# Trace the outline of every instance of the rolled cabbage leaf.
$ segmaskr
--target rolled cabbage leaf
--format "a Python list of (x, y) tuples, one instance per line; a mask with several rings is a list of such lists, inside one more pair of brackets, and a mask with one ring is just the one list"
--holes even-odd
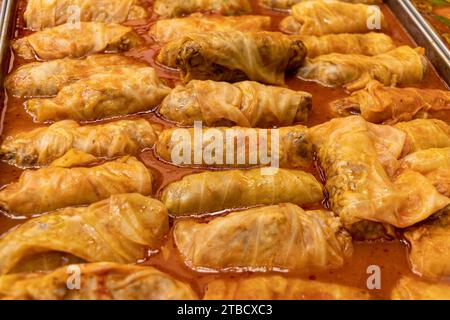
[(227, 16), (232, 15), (239, 15), (251, 13), (252, 9), (249, 0), (155, 0), (153, 7), (153, 11), (161, 17), (166, 18), (176, 17), (186, 15), (197, 12), (212, 12)]

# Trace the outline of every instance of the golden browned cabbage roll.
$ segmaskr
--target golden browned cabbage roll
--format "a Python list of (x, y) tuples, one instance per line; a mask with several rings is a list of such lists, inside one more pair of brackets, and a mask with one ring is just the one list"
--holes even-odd
[(222, 81), (233, 82), (245, 80), (252, 80), (267, 84), (284, 85), (285, 72), (297, 70), (302, 64), (307, 50), (299, 39), (291, 39), (287, 36), (276, 32), (247, 32), (235, 31), (221, 32), (217, 31), (204, 33), (191, 33), (167, 43), (160, 52), (157, 59), (162, 64), (172, 68), (177, 67), (181, 70), (181, 74), (185, 83), (193, 79)]
[(297, 76), (302, 79), (308, 81), (313, 81), (325, 86), (332, 87), (344, 87), (348, 90), (352, 91), (364, 88), (371, 80), (376, 80), (387, 86), (404, 85), (418, 83), (422, 80), (426, 69), (426, 61), (423, 56), (423, 48), (414, 49), (408, 46), (402, 46), (386, 53), (375, 56), (368, 56), (353, 54), (343, 54), (335, 53), (321, 56), (311, 59), (307, 58), (305, 64), (298, 71)]
[[(26, 273), (0, 276), (0, 299), (13, 300), (185, 300), (198, 299), (197, 295), (189, 285), (174, 278), (152, 267), (102, 262), (103, 263), (91, 263), (62, 267), (50, 273)], [(77, 285), (76, 281), (70, 282), (69, 277), (79, 270), (81, 275), (80, 288), (72, 290), (66, 284)]]
[(421, 276), (431, 279), (446, 278), (450, 278), (450, 207), (441, 214), (428, 222), (424, 223), (419, 226), (411, 228), (404, 233), (405, 238), (409, 241), (410, 245), (409, 261), (413, 272)]
[(193, 32), (230, 31), (270, 31), (271, 19), (267, 16), (257, 16), (253, 15), (243, 16), (222, 16), (212, 15), (194, 14), (187, 17), (168, 19), (162, 19), (157, 21), (150, 27), (149, 34), (157, 41), (163, 43), (179, 38)]
[(304, 273), (342, 267), (346, 258), (352, 254), (352, 243), (351, 238), (343, 228), (338, 218), (334, 216), (332, 212), (322, 211), (305, 211), (296, 205), (288, 203), (236, 212), (214, 219), (207, 223), (202, 223), (191, 220), (183, 220), (176, 223), (174, 230), (175, 243), (185, 261), (186, 265), (195, 270), (259, 271), (271, 270), (276, 271), (285, 270)]
[(340, 99), (331, 103), (331, 107), (334, 112), (342, 116), (346, 116), (352, 114), (360, 114), (368, 121), (375, 123), (386, 123), (393, 124), (402, 121), (408, 121), (417, 118), (434, 118), (441, 117), (445, 119), (450, 119), (450, 91), (430, 89), (406, 88), (402, 88), (386, 87), (382, 84), (376, 81), (371, 81), (365, 89), (354, 92), (350, 97)]
[(407, 138), (406, 139), (405, 147), (403, 152), (406, 154), (422, 150), (433, 148), (443, 148), (450, 147), (450, 125), (443, 121), (432, 119), (417, 119), (410, 121), (397, 123), (395, 127), (405, 132)]
[[(300, 125), (289, 127), (283, 127), (279, 129), (256, 129), (237, 127), (228, 128), (222, 127), (198, 130), (191, 128), (175, 128), (162, 131), (156, 144), (156, 153), (164, 161), (182, 166), (217, 167), (243, 167), (267, 165), (292, 168), (299, 167), (310, 167), (312, 163), (312, 146), (306, 137), (307, 128)], [(203, 143), (196, 147), (199, 141)]]
[(332, 53), (353, 54), (372, 56), (378, 55), (392, 50), (396, 47), (391, 37), (382, 33), (370, 32), (372, 33), (360, 34), (350, 34), (346, 33), (338, 34), (332, 34), (320, 36), (292, 36), (292, 38), (301, 40), (305, 45), (307, 49), (307, 56), (311, 58)]
[[(64, 257), (75, 257), (84, 262), (103, 262), (134, 263), (141, 259), (145, 258), (148, 249), (158, 249), (164, 237), (169, 230), (167, 210), (160, 201), (137, 194), (119, 194), (93, 204), (88, 207), (68, 207), (28, 221), (6, 234), (0, 241), (0, 274), (21, 272), (40, 271), (57, 267), (64, 264)], [(59, 255), (59, 259), (54, 258)]]
[(46, 97), (56, 95), (63, 87), (71, 84), (79, 80), (99, 73), (110, 71), (117, 69), (121, 72), (120, 70), (133, 69), (145, 67), (145, 65), (133, 59), (124, 56), (113, 54), (98, 54), (82, 59), (70, 59), (68, 58), (45, 62), (35, 62), (23, 65), (6, 77), (5, 86), (11, 95), (19, 97)]
[(17, 182), (12, 183), (0, 190), (0, 208), (12, 214), (30, 216), (47, 212), (69, 206), (84, 205), (105, 199), (115, 194), (136, 192), (147, 196), (152, 193), (152, 175), (145, 165), (133, 157), (128, 156), (93, 167), (77, 167), (73, 168), (51, 167), (24, 171)]
[(232, 84), (223, 82), (193, 80), (184, 86), (177, 86), (162, 102), (159, 112), (167, 119), (186, 126), (192, 126), (195, 121), (201, 121), (207, 126), (233, 126), (266, 128), (267, 127), (292, 125), (297, 122), (306, 121), (312, 106), (312, 97), (309, 93), (280, 87), (263, 85), (257, 82), (247, 81)]
[(226, 209), (231, 209), (251, 207), (257, 205), (269, 205), (287, 202), (302, 205), (321, 201), (323, 197), (322, 186), (311, 174), (298, 170), (278, 169), (271, 173), (264, 173), (260, 168), (248, 170), (211, 171), (186, 176), (179, 181), (169, 184), (162, 192), (161, 200), (166, 206), (171, 214), (175, 216), (193, 215), (216, 212)]
[(322, 0), (320, 1), (304, 1), (297, 4), (292, 7), (291, 15), (283, 19), (280, 23), (279, 27), (281, 31), (292, 34), (311, 35), (316, 35), (318, 36), (327, 34), (348, 33), (365, 33), (377, 29), (386, 27), (384, 16), (381, 11), (365, 4), (355, 4), (332, 0)]
[(223, 279), (214, 280), (207, 284), (204, 300), (367, 300), (371, 298), (367, 291), (347, 286), (330, 283), (273, 275), (264, 275), (262, 276), (253, 276), (237, 279)]
[(76, 122), (71, 120), (60, 121), (49, 126), (11, 136), (7, 136), (0, 147), (0, 158), (9, 163), (20, 167), (45, 166), (62, 156), (72, 149), (88, 153), (96, 157), (107, 158), (129, 155), (136, 155), (145, 148), (151, 148), (157, 140), (158, 136), (162, 129), (160, 125), (152, 124), (143, 119), (113, 121), (104, 124), (81, 126)]
[(155, 0), (153, 7), (153, 11), (161, 17), (166, 18), (176, 17), (186, 15), (197, 12), (213, 12), (228, 16), (229, 15), (238, 15), (250, 13), (252, 9), (249, 0)]
[(414, 277), (408, 276), (404, 276), (398, 281), (391, 294), (391, 299), (394, 300), (450, 300), (450, 284), (446, 283), (434, 283), (426, 281), (421, 280)]
[(12, 42), (12, 48), (21, 58), (30, 59), (50, 60), (68, 57), (73, 58), (80, 58), (95, 53), (107, 52), (109, 53), (126, 51), (143, 43), (143, 41), (131, 27), (126, 27), (119, 24), (109, 24), (94, 22), (83, 22), (78, 26), (71, 24), (66, 24), (40, 31), (19, 39)]
[(117, 23), (121, 23), (130, 20), (145, 19), (148, 15), (145, 8), (141, 5), (140, 0), (46, 0), (29, 0), (24, 15), (27, 27), (33, 30), (41, 30), (63, 24), (67, 22), (76, 24), (80, 21), (84, 22), (89, 21)]
[[(309, 0), (259, 0), (258, 2), (263, 6), (268, 8), (286, 10), (290, 9), (292, 6), (298, 3), (302, 2), (311, 1)], [(383, 0), (340, 0), (338, 1), (353, 3), (374, 4), (378, 4), (382, 3)]]
[(413, 170), (422, 174), (428, 178), (440, 193), (450, 197), (450, 147), (445, 148), (434, 148), (418, 151), (408, 155), (401, 160), (400, 164), (401, 168), (407, 168)]
[(401, 228), (410, 226), (427, 218), (450, 204), (450, 199), (440, 194), (429, 180), (420, 173), (410, 170), (404, 170), (399, 175), (394, 175), (397, 168), (395, 160), (400, 157), (405, 139), (405, 135), (395, 128), (370, 124), (359, 116), (334, 119), (326, 123), (313, 128), (308, 137), (317, 148), (319, 161), (327, 177), (326, 188), (329, 192), (331, 204), (334, 212), (339, 215), (344, 225), (349, 226), (357, 222), (364, 220), (389, 224)]
[(25, 104), (27, 112), (32, 116), (35, 122), (58, 121), (68, 119), (79, 121), (97, 120), (149, 110), (158, 106), (171, 89), (157, 76), (153, 67), (135, 68), (116, 69), (93, 75), (62, 88), (54, 98), (36, 98), (28, 100)]

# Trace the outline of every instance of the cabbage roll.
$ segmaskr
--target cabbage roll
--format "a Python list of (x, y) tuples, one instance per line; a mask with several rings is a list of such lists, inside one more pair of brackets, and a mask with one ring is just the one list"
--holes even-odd
[(305, 280), (298, 278), (290, 278), (282, 276), (267, 275), (261, 276), (253, 276), (245, 278), (225, 280), (217, 279), (207, 284), (204, 300), (367, 300), (371, 298), (367, 291), (342, 285), (309, 280)]
[(0, 241), (0, 274), (13, 273), (27, 271), (41, 271), (49, 266), (53, 267), (58, 263), (63, 264), (64, 260), (54, 261), (52, 265), (42, 263), (46, 255), (58, 254), (76, 257), (85, 262), (103, 262), (134, 263), (138, 260), (145, 258), (148, 249), (158, 249), (169, 230), (167, 210), (160, 201), (137, 194), (114, 195), (109, 198), (86, 207), (68, 207), (30, 220), (9, 232)]
[(450, 147), (450, 126), (446, 123), (444, 121), (431, 119), (417, 119), (412, 121), (396, 123), (395, 127), (405, 132), (407, 137), (404, 150), (404, 154), (406, 154), (422, 150), (434, 148), (443, 148)]
[(185, 83), (193, 79), (234, 82), (246, 80), (252, 80), (267, 84), (284, 85), (285, 72), (296, 71), (302, 64), (307, 51), (301, 40), (293, 39), (276, 32), (246, 32), (236, 31), (218, 32), (192, 33), (167, 43), (160, 52), (157, 58), (158, 62), (172, 68), (178, 67), (181, 71), (181, 75)]
[[(307, 128), (300, 125), (290, 127), (283, 127), (279, 129), (255, 129), (236, 127), (228, 128), (222, 127), (198, 130), (181, 128), (175, 128), (162, 131), (156, 144), (156, 154), (164, 161), (178, 165), (206, 167), (243, 167), (267, 165), (271, 164), (276, 167), (278, 165), (283, 168), (308, 167), (312, 166), (312, 145), (306, 137)], [(202, 150), (196, 149), (197, 143)], [(202, 145), (198, 144), (200, 138)]]
[[(293, 5), (291, 15), (283, 19), (280, 23), (279, 27), (281, 31), (292, 34), (311, 35), (316, 35), (318, 36), (327, 34), (350, 33), (364, 33), (374, 31), (369, 22), (373, 21), (375, 14), (379, 12), (368, 5), (362, 4), (356, 4), (348, 3), (332, 0), (325, 0), (321, 1), (306, 1)], [(383, 13), (380, 12), (380, 27), (385, 29), (386, 25)]]
[(427, 177), (433, 184), (440, 193), (450, 197), (450, 147), (445, 148), (434, 148), (418, 151), (407, 156), (401, 160), (401, 168), (407, 168), (420, 173)]
[[(60, 268), (50, 273), (26, 273), (0, 276), (0, 299), (13, 300), (185, 300), (198, 299), (197, 295), (189, 285), (174, 278), (152, 267), (101, 262), (76, 265)], [(79, 269), (81, 273), (81, 285), (79, 290), (69, 290), (67, 284), (70, 276), (75, 268)]]
[(409, 261), (413, 272), (421, 276), (431, 279), (446, 278), (450, 278), (450, 207), (441, 214), (430, 221), (408, 230), (404, 233), (404, 237), (409, 241), (410, 245)]
[(391, 296), (391, 300), (450, 300), (450, 284), (446, 283), (434, 283), (423, 281), (413, 277), (407, 276), (403, 276), (398, 282), (392, 291)]
[(252, 10), (249, 0), (155, 0), (153, 7), (153, 11), (161, 17), (166, 18), (176, 17), (186, 15), (197, 12), (215, 12), (226, 16), (233, 15), (240, 15), (250, 13)]
[[(311, 0), (259, 0), (259, 2), (262, 6), (273, 9), (277, 9), (286, 10), (290, 9), (293, 5), (303, 2), (309, 1)], [(382, 3), (383, 0), (340, 0), (338, 1), (353, 3), (374, 4), (378, 4)]]
[(307, 56), (311, 58), (332, 53), (353, 54), (358, 54), (362, 55), (373, 56), (388, 52), (396, 48), (392, 38), (385, 34), (372, 32), (365, 34), (334, 34), (319, 36), (293, 36), (290, 38), (299, 39), (305, 44), (307, 51)]
[(305, 273), (342, 267), (345, 261), (352, 253), (352, 243), (351, 238), (343, 228), (338, 218), (334, 216), (332, 212), (322, 211), (305, 211), (296, 205), (287, 203), (278, 205), (258, 208), (232, 213), (226, 216), (214, 219), (207, 223), (202, 223), (191, 220), (183, 220), (176, 223), (174, 230), (175, 243), (185, 261), (186, 265), (195, 270), (223, 270), (240, 272), (249, 271), (278, 271), (282, 270)]
[(109, 53), (125, 51), (138, 46), (144, 42), (131, 27), (126, 27), (119, 24), (109, 24), (94, 22), (82, 22), (79, 27), (69, 24), (62, 25), (34, 33), (28, 36), (19, 39), (12, 42), (12, 47), (17, 55), (25, 59), (31, 59), (50, 60), (68, 57), (73, 58), (80, 58), (95, 53), (105, 52)]
[(402, 121), (408, 121), (417, 118), (434, 118), (441, 117), (445, 119), (450, 119), (450, 91), (430, 89), (406, 88), (400, 88), (386, 87), (382, 84), (376, 81), (372, 81), (367, 85), (365, 89), (354, 92), (350, 97), (337, 100), (331, 103), (331, 107), (334, 112), (342, 116), (346, 116), (352, 114), (360, 114), (368, 121), (375, 123), (388, 123), (393, 124)]
[(145, 8), (141, 5), (140, 0), (47, 0), (29, 0), (24, 15), (25, 22), (27, 27), (33, 30), (41, 30), (63, 24), (67, 22), (76, 24), (80, 21), (84, 22), (89, 21), (116, 23), (121, 23), (126, 21), (147, 18), (148, 16)]
[(152, 148), (163, 126), (150, 123), (142, 118), (132, 120), (120, 120), (103, 124), (80, 126), (76, 121), (66, 120), (55, 123), (50, 126), (36, 129), (5, 138), (0, 148), (0, 158), (9, 163), (21, 167), (45, 166), (62, 156), (72, 149), (88, 153), (96, 157), (107, 158), (129, 155), (136, 155), (145, 148)]
[(127, 70), (133, 70), (139, 68), (145, 67), (145, 65), (133, 59), (124, 56), (112, 54), (100, 54), (87, 57), (84, 59), (71, 59), (67, 58), (46, 62), (37, 62), (26, 64), (20, 67), (7, 76), (5, 83), (5, 87), (11, 95), (18, 97), (46, 97), (56, 95), (63, 87), (71, 84), (81, 79), (103, 72), (117, 70), (123, 73)]
[(223, 16), (196, 14), (187, 17), (168, 19), (162, 19), (157, 21), (150, 27), (149, 34), (151, 36), (158, 42), (165, 43), (193, 32), (232, 31), (270, 31), (271, 18), (267, 16)]
[(12, 183), (0, 190), (0, 208), (10, 213), (18, 215), (31, 216), (70, 206), (90, 204), (107, 198), (115, 194), (136, 192), (145, 195), (152, 194), (152, 176), (149, 170), (136, 158), (128, 156), (93, 167), (81, 167), (71, 168), (51, 167), (24, 171), (17, 182)]
[(426, 61), (424, 57), (422, 48), (413, 49), (407, 46), (402, 46), (386, 53), (374, 56), (367, 56), (355, 54), (342, 54), (336, 53), (320, 56), (313, 59), (307, 58), (305, 64), (298, 71), (297, 76), (301, 79), (308, 81), (313, 81), (325, 86), (332, 87), (344, 87), (350, 91), (362, 89), (372, 80), (376, 80), (387, 86), (414, 84), (421, 82), (426, 70)]
[(216, 212), (228, 209), (244, 208), (262, 204), (266, 205), (277, 204), (287, 202), (302, 205), (321, 201), (323, 197), (322, 186), (311, 174), (298, 170), (279, 169), (271, 174), (265, 174), (259, 169), (246, 170), (212, 171), (189, 175), (179, 181), (169, 184), (162, 192), (161, 200), (166, 206), (172, 215), (177, 216), (193, 215)]
[(207, 126), (227, 126), (258, 127), (263, 128), (267, 127), (292, 125), (297, 122), (306, 121), (312, 106), (312, 96), (308, 93), (275, 86), (269, 86), (250, 81), (246, 81), (233, 84), (222, 82), (192, 80), (186, 86), (177, 86), (162, 102), (159, 112), (167, 119), (186, 126), (192, 126), (195, 121), (201, 121)]
[(117, 69), (93, 75), (62, 88), (54, 98), (37, 98), (28, 100), (25, 104), (27, 112), (32, 116), (34, 121), (40, 123), (50, 121), (56, 121), (68, 119), (79, 121), (86, 121), (103, 119), (140, 112), (152, 109), (159, 105), (166, 95), (171, 91), (157, 75), (152, 67), (145, 68), (125, 69)]
[[(401, 154), (404, 139), (397, 143), (388, 141), (398, 134), (398, 130), (387, 126), (377, 126), (369, 123), (359, 116), (334, 119), (311, 129), (309, 137), (317, 149), (318, 159), (327, 177), (326, 188), (328, 190), (333, 211), (339, 215), (344, 225), (350, 227), (355, 223), (365, 220), (387, 224), (402, 228), (410, 226), (427, 218), (450, 204), (450, 199), (440, 194), (429, 180), (419, 173), (411, 170), (405, 170), (394, 176), (396, 170), (395, 161)], [(380, 145), (395, 146), (384, 151)], [(404, 137), (401, 133), (398, 137)]]

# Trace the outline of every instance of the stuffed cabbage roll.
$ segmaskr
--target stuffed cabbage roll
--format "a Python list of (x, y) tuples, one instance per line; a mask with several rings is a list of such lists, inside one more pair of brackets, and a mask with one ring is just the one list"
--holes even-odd
[(145, 68), (125, 69), (121, 70), (117, 69), (93, 75), (62, 88), (54, 98), (37, 98), (28, 100), (25, 104), (27, 112), (32, 116), (35, 122), (58, 121), (68, 119), (79, 121), (86, 121), (102, 119), (145, 111), (154, 108), (159, 105), (166, 95), (171, 91), (157, 75), (152, 67)]
[(367, 120), (374, 123), (396, 123), (400, 121), (408, 121), (417, 118), (437, 118), (450, 119), (450, 91), (429, 89), (384, 87), (380, 82), (372, 81), (367, 85), (365, 89), (354, 92), (350, 97), (337, 100), (331, 103), (331, 107), (334, 112), (342, 116), (346, 116), (352, 114), (360, 114)]
[(95, 157), (108, 158), (127, 155), (136, 155), (145, 148), (151, 148), (156, 141), (163, 126), (150, 123), (142, 118), (134, 120), (122, 120), (110, 122), (104, 124), (81, 126), (76, 122), (71, 120), (60, 121), (49, 126), (11, 136), (7, 136), (0, 147), (0, 158), (8, 163), (22, 167), (45, 166), (66, 154), (69, 150), (73, 149), (94, 155)]
[(191, 220), (183, 220), (176, 223), (174, 230), (175, 243), (185, 261), (186, 265), (195, 270), (223, 270), (241, 272), (271, 270), (276, 271), (285, 270), (304, 273), (342, 267), (346, 258), (352, 254), (352, 243), (351, 238), (343, 228), (338, 218), (334, 216), (332, 212), (322, 211), (305, 211), (296, 205), (287, 203), (278, 205), (258, 208), (232, 213), (226, 216), (214, 219), (207, 223), (202, 223)]
[(153, 7), (153, 11), (161, 17), (166, 18), (176, 17), (186, 15), (197, 12), (212, 12), (227, 16), (230, 15), (238, 15), (250, 13), (252, 10), (249, 0), (155, 0)]
[(446, 278), (450, 278), (450, 207), (441, 214), (428, 222), (412, 228), (408, 230), (404, 233), (405, 238), (409, 241), (410, 245), (409, 261), (413, 272), (421, 276), (431, 279)]
[(302, 205), (321, 201), (323, 197), (322, 186), (311, 174), (298, 170), (279, 169), (270, 174), (264, 174), (260, 168), (250, 170), (211, 171), (185, 176), (182, 180), (169, 184), (162, 192), (161, 200), (166, 206), (171, 214), (175, 216), (194, 215), (216, 212), (228, 209), (244, 208), (262, 204), (266, 205), (277, 204), (287, 202)]
[(237, 279), (215, 280), (207, 284), (204, 300), (367, 300), (371, 297), (368, 292), (360, 289), (331, 283), (279, 276), (269, 275), (264, 275)]
[(93, 167), (81, 167), (71, 168), (51, 167), (24, 171), (17, 182), (12, 183), (0, 190), (0, 208), (13, 214), (28, 216), (36, 215), (69, 206), (84, 205), (105, 199), (115, 194), (136, 192), (147, 196), (152, 193), (152, 176), (149, 170), (136, 158), (128, 156)]
[(121, 23), (126, 21), (147, 18), (148, 15), (145, 8), (141, 5), (140, 0), (50, 0), (29, 0), (24, 15), (25, 22), (27, 27), (33, 30), (41, 30), (63, 24), (67, 22), (76, 24), (80, 21), (84, 22), (89, 21), (117, 23)]
[[(370, 6), (363, 4), (355, 4), (332, 0), (325, 0), (321, 1), (306, 1), (293, 5), (291, 15), (283, 19), (280, 23), (279, 27), (281, 31), (292, 34), (311, 35), (316, 35), (318, 36), (327, 34), (350, 33), (364, 33), (372, 31), (377, 28), (385, 28), (386, 24), (383, 13)], [(373, 21), (373, 26), (369, 23)], [(376, 19), (379, 15), (379, 21)]]
[(234, 82), (246, 80), (251, 80), (269, 84), (284, 85), (285, 72), (297, 70), (302, 64), (306, 53), (306, 48), (300, 40), (294, 39), (276, 32), (246, 32), (236, 31), (218, 32), (191, 33), (166, 44), (160, 52), (157, 58), (158, 62), (173, 68), (178, 67), (181, 71), (181, 75), (185, 83), (193, 79)]
[(151, 36), (158, 42), (165, 43), (193, 32), (232, 31), (270, 31), (271, 18), (267, 16), (231, 16), (223, 16), (196, 14), (192, 15), (187, 17), (168, 19), (162, 19), (157, 21), (150, 27), (149, 34)]
[[(339, 215), (344, 225), (350, 227), (355, 223), (366, 220), (388, 224), (401, 228), (410, 226), (427, 218), (450, 204), (450, 199), (440, 194), (429, 180), (419, 173), (411, 170), (405, 170), (394, 176), (396, 170), (395, 161), (400, 156), (404, 141), (404, 135), (398, 135), (398, 130), (387, 126), (378, 126), (368, 123), (360, 116), (334, 119), (311, 129), (309, 137), (317, 149), (318, 159), (327, 177), (326, 188), (328, 190), (333, 211)], [(390, 140), (397, 135), (403, 138), (399, 143)], [(382, 148), (383, 144), (389, 146), (396, 146), (393, 148)]]
[(420, 280), (413, 277), (407, 276), (403, 276), (398, 282), (392, 291), (391, 296), (391, 300), (450, 300), (450, 284), (446, 283), (433, 283)]
[[(28, 221), (6, 234), (0, 241), (0, 274), (20, 272), (41, 271), (49, 266), (54, 267), (57, 263), (64, 264), (63, 255), (80, 259), (84, 262), (103, 262), (134, 263), (141, 259), (145, 258), (148, 249), (158, 249), (164, 237), (169, 230), (167, 210), (161, 202), (138, 194), (121, 194), (114, 195), (107, 199), (93, 204), (88, 207), (68, 207)], [(43, 263), (48, 253), (50, 260), (56, 253), (61, 255), (60, 261), (53, 261), (53, 265)]]
[(40, 31), (19, 39), (12, 42), (12, 47), (18, 56), (27, 59), (51, 60), (68, 57), (73, 58), (80, 58), (95, 53), (107, 52), (109, 53), (126, 51), (143, 43), (143, 41), (131, 27), (126, 27), (119, 24), (109, 24), (94, 22), (82, 22), (78, 27), (71, 24), (66, 24)]
[(352, 91), (362, 89), (372, 80), (376, 80), (387, 86), (404, 85), (418, 83), (422, 80), (426, 70), (426, 61), (423, 55), (423, 48), (414, 49), (407, 46), (402, 46), (386, 53), (375, 56), (368, 56), (353, 54), (343, 54), (335, 53), (321, 56), (311, 59), (307, 58), (305, 64), (298, 71), (297, 76), (301, 79), (308, 81), (313, 81), (325, 86), (332, 87), (344, 87), (348, 90)]
[(397, 123), (395, 127), (405, 132), (407, 137), (403, 153), (406, 154), (422, 150), (433, 148), (443, 148), (450, 147), (450, 126), (444, 121), (432, 119), (418, 119), (410, 121)]
[[(110, 263), (103, 262), (74, 265), (60, 268), (50, 273), (28, 273), (0, 276), (0, 299), (13, 300), (185, 300), (198, 299), (197, 295), (189, 285), (174, 278), (152, 267)], [(69, 276), (75, 271), (72, 270), (80, 270), (82, 277), (80, 289), (70, 290), (67, 285)]]
[(407, 156), (401, 160), (401, 168), (407, 168), (420, 173), (427, 177), (433, 184), (440, 193), (450, 197), (450, 147), (445, 148), (434, 148), (418, 151)]
[[(268, 8), (286, 10), (291, 9), (292, 6), (298, 3), (302, 2), (311, 1), (309, 0), (259, 0), (258, 2), (263, 6)], [(382, 3), (383, 0), (340, 0), (338, 1), (353, 3), (374, 4), (378, 4)]]
[(332, 53), (353, 54), (372, 56), (378, 55), (392, 50), (396, 47), (391, 37), (382, 33), (370, 32), (372, 33), (360, 34), (348, 34), (344, 33), (340, 34), (332, 34), (320, 36), (293, 36), (290, 38), (299, 39), (305, 44), (307, 50), (307, 56), (311, 58)]
[(56, 95), (63, 87), (71, 84), (79, 80), (96, 74), (117, 69), (121, 72), (128, 69), (132, 70), (147, 66), (132, 59), (124, 56), (112, 54), (98, 54), (82, 59), (70, 59), (68, 58), (45, 62), (37, 62), (26, 64), (20, 67), (7, 76), (5, 83), (5, 87), (11, 95), (18, 97), (46, 97)]
[(297, 122), (306, 121), (312, 106), (312, 96), (308, 93), (280, 87), (263, 85), (252, 81), (246, 81), (233, 84), (222, 82), (191, 80), (186, 86), (177, 86), (163, 101), (159, 111), (165, 118), (186, 126), (192, 126), (195, 121), (201, 121), (209, 127), (218, 126), (264, 127), (283, 126), (291, 125)]
[(162, 131), (156, 144), (156, 153), (164, 161), (178, 165), (186, 166), (213, 167), (243, 167), (267, 165), (286, 168), (305, 167), (310, 167), (312, 163), (312, 145), (306, 137), (307, 128), (300, 125), (290, 127), (283, 127), (279, 129), (255, 129), (236, 127), (228, 128), (222, 127), (198, 130), (193, 128), (175, 128)]

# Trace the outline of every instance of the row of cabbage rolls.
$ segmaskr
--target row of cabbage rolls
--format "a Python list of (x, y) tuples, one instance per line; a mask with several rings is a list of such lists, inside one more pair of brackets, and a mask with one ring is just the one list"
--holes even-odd
[[(72, 5), (80, 5), (82, 22), (77, 25), (67, 24), (66, 1), (45, 2), (30, 0), (24, 17), (28, 27), (37, 31), (12, 43), (18, 57), (41, 60), (23, 65), (6, 77), (6, 87), (10, 95), (27, 99), (24, 106), (35, 122), (52, 123), (44, 127), (6, 137), (0, 147), (1, 160), (25, 169), (18, 180), (0, 189), (0, 208), (10, 216), (31, 218), (0, 238), (0, 297), (22, 299), (36, 298), (127, 299), (294, 299), (298, 298), (371, 299), (370, 292), (346, 286), (260, 272), (265, 271), (291, 271), (298, 275), (341, 268), (352, 255), (352, 240), (393, 236), (400, 229), (411, 245), (409, 258), (413, 272), (427, 278), (402, 277), (393, 291), (392, 298), (424, 298), (448, 296), (450, 286), (436, 281), (450, 276), (449, 236), (450, 176), (450, 128), (447, 122), (423, 118), (449, 115), (449, 91), (393, 87), (421, 82), (426, 68), (423, 50), (397, 45), (387, 34), (370, 32), (366, 23), (370, 10), (365, 4), (379, 1), (260, 1), (266, 6), (284, 9), (294, 5), (279, 27), (282, 32), (270, 32), (270, 17), (252, 16), (248, 1), (155, 1), (154, 10), (161, 18), (151, 25), (148, 34), (163, 46), (156, 59), (160, 64), (179, 69), (183, 84), (171, 89), (148, 64), (118, 54), (145, 45), (144, 37), (119, 22), (147, 18), (147, 11), (138, 0), (71, 0)], [(197, 166), (224, 168), (185, 176), (156, 193), (154, 187), (155, 173), (137, 159), (142, 150), (153, 148), (160, 161), (173, 162), (172, 154), (193, 142), (173, 139), (177, 128), (168, 129), (139, 117), (92, 124), (87, 122), (156, 109), (163, 118), (187, 128), (200, 121), (219, 132), (233, 131), (235, 149), (247, 152), (245, 160), (228, 168), (225, 148), (213, 162), (202, 160)], [(173, 237), (175, 246), (187, 267), (195, 271), (255, 272), (252, 276), (210, 282), (203, 292), (153, 267), (133, 265), (147, 257), (147, 251), (159, 250), (168, 236)], [(362, 114), (339, 118), (311, 128), (297, 124), (307, 119), (312, 107), (312, 96), (306, 92), (290, 90), (284, 84), (286, 72), (325, 85), (357, 90), (351, 96), (331, 103), (337, 115)], [(246, 146), (238, 148), (239, 137), (259, 137), (275, 126), (279, 144), (267, 146), (278, 150), (280, 168), (269, 174), (249, 166), (266, 164)], [(67, 269), (60, 264), (80, 264), (84, 283), (82, 290), (69, 290), (66, 285)], [(325, 187), (333, 210), (305, 210), (301, 208), (322, 201)], [(313, 167), (316, 156), (327, 177), (325, 186), (306, 170)], [(203, 150), (214, 142), (209, 128), (202, 129)], [(196, 218), (225, 210), (234, 212), (205, 221)], [(108, 11), (96, 16), (99, 6), (108, 2)], [(196, 163), (195, 155), (188, 153), (186, 163)], [(207, 15), (206, 11), (217, 11), (223, 15)], [(170, 231), (169, 216), (176, 222)], [(186, 128), (193, 139), (195, 129)]]

